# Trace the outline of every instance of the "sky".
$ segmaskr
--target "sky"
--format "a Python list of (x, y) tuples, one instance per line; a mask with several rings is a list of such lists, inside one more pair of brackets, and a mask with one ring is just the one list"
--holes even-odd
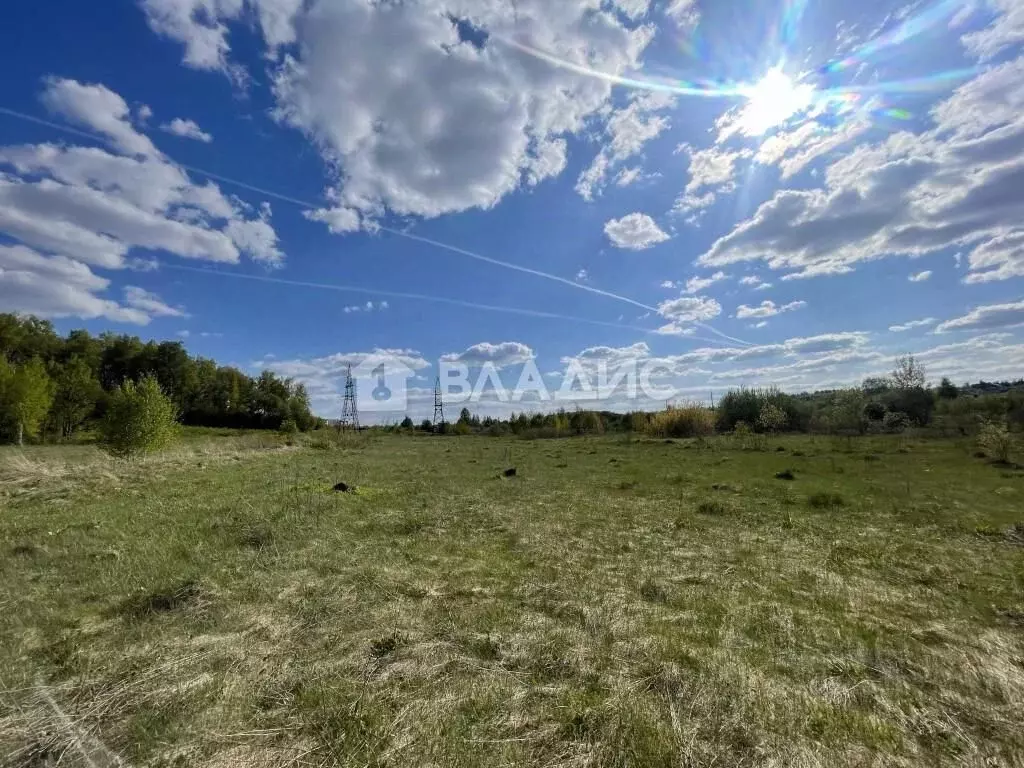
[[(897, 354), (914, 353), (933, 381), (1020, 378), (1024, 365), (1024, 9), (1018, 0), (864, 0), (407, 0), (123, 0), (110, 4), (43, 0), (5, 5), (0, 28), (0, 310), (48, 317), (61, 332), (80, 327), (183, 342), (190, 352), (254, 372), (269, 368), (306, 384), (320, 416), (338, 416), (346, 366), (385, 354), (411, 370), (409, 414), (429, 418), (440, 364), (490, 365), (510, 390), (529, 368), (556, 389), (572, 369), (595, 375), (600, 366), (647, 365), (677, 400), (706, 400), (741, 384), (801, 391), (850, 385), (890, 369)], [(492, 381), (474, 410), (493, 414), (558, 407), (536, 396), (503, 403)], [(660, 406), (618, 393), (600, 404), (613, 411)]]

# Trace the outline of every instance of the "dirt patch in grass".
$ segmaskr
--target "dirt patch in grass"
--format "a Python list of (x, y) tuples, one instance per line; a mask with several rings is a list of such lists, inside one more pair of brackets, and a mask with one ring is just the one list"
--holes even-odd
[(210, 604), (209, 596), (197, 580), (186, 580), (173, 585), (144, 594), (127, 598), (117, 606), (115, 613), (134, 620), (146, 619), (161, 614), (200, 609)]
[(724, 503), (716, 499), (706, 499), (698, 503), (696, 510), (698, 514), (713, 516), (723, 516), (728, 513), (728, 509)]
[(833, 509), (840, 507), (845, 506), (846, 502), (842, 495), (832, 492), (817, 492), (808, 496), (807, 503), (811, 508), (820, 510)]

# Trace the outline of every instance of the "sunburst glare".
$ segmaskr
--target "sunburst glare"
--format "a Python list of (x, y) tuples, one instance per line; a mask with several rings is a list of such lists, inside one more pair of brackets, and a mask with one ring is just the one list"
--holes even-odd
[(740, 130), (747, 136), (759, 136), (784, 123), (795, 115), (808, 109), (814, 100), (815, 90), (810, 84), (794, 81), (779, 68), (773, 68), (757, 83), (745, 89), (743, 94), (748, 100), (739, 119)]

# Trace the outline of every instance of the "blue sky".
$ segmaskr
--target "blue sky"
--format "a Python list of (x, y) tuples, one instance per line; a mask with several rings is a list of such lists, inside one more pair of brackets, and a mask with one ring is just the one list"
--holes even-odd
[[(60, 329), (114, 330), (185, 342), (190, 351), (255, 370), (267, 366), (308, 383), (318, 412), (336, 416), (341, 371), (376, 350), (392, 350), (420, 374), (411, 412), (430, 416), (429, 388), (439, 360), (494, 364), (510, 386), (530, 359), (554, 382), (569, 363), (656, 361), (681, 398), (702, 399), (742, 383), (800, 390), (849, 384), (890, 368), (895, 354), (916, 352), (934, 380), (1019, 377), (1024, 369), (1024, 192), (1024, 11), (1014, 0), (907, 2), (632, 0), (422, 0), (394, 5), (357, 0), (144, 0), (94, 4), (53, 0), (4, 8), (0, 42), (0, 309), (49, 316)], [(479, 411), (535, 407), (490, 402)]]

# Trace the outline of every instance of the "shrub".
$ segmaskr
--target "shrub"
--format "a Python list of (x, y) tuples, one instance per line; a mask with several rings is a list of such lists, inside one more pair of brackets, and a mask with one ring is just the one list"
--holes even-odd
[(1005, 424), (987, 421), (982, 426), (978, 436), (978, 443), (988, 456), (998, 461), (1008, 462), (1012, 448), (1012, 438)]
[(864, 395), (860, 390), (851, 389), (838, 391), (833, 394), (831, 403), (825, 413), (825, 422), (828, 429), (831, 433), (856, 432), (862, 435), (866, 430), (867, 424), (864, 414)]
[(633, 432), (646, 432), (650, 418), (650, 414), (642, 411), (636, 411), (628, 413), (626, 419), (627, 430)]
[(905, 413), (911, 421), (922, 427), (926, 426), (930, 423), (935, 404), (935, 400), (932, 392), (922, 387), (913, 387), (894, 390), (887, 394), (887, 404), (889, 410)]
[(103, 441), (109, 450), (116, 455), (126, 457), (157, 451), (172, 443), (178, 431), (175, 406), (163, 393), (155, 377), (147, 375), (138, 382), (127, 381), (113, 391), (102, 425)]
[(959, 389), (947, 377), (943, 377), (937, 390), (937, 395), (940, 399), (949, 400), (956, 399), (959, 395)]
[[(594, 411), (582, 410), (577, 410), (570, 415), (568, 419), (569, 425), (577, 434), (601, 434), (604, 430), (604, 425), (600, 414)], [(543, 426), (542, 422), (536, 426)]]
[(767, 402), (762, 408), (758, 420), (758, 426), (764, 431), (770, 433), (774, 433), (783, 429), (787, 426), (788, 420), (786, 413), (778, 406), (771, 402)]
[(295, 420), (289, 417), (283, 421), (279, 429), (279, 433), (286, 435), (293, 435), (299, 433), (299, 427)]
[(670, 438), (705, 437), (713, 434), (715, 426), (713, 412), (698, 403), (679, 406), (670, 406), (665, 410), (651, 415), (644, 428), (646, 433), (655, 437)]
[(908, 415), (902, 412), (893, 411), (886, 412), (882, 421), (883, 428), (886, 432), (893, 433), (898, 433), (902, 432), (911, 425), (911, 421)]
[(739, 421), (734, 425), (733, 432), (734, 436), (741, 438), (746, 438), (753, 434), (753, 431), (748, 423), (744, 421)]
[[(809, 418), (809, 413), (791, 396), (785, 394), (775, 388), (761, 389), (740, 388), (727, 393), (721, 400), (717, 408), (717, 427), (720, 432), (732, 431), (740, 420), (761, 429), (760, 418), (766, 406), (770, 404), (786, 415), (781, 428), (789, 427), (798, 429), (804, 428)], [(766, 432), (772, 430), (764, 428)]]
[(887, 409), (884, 403), (876, 401), (872, 401), (867, 403), (864, 407), (863, 413), (864, 417), (870, 421), (883, 421), (887, 413)]

